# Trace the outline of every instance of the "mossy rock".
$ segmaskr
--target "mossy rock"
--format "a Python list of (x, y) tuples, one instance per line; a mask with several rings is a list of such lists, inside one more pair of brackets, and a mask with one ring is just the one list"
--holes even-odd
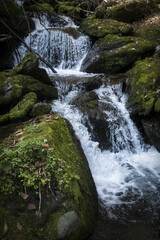
[(74, 18), (84, 18), (86, 15), (82, 8), (78, 7), (76, 7), (69, 5), (65, 5), (65, 3), (64, 3), (60, 4), (60, 5), (58, 9), (58, 14), (64, 14)]
[(11, 70), (11, 74), (16, 75), (20, 74), (25, 75), (31, 76), (32, 77), (46, 84), (53, 85), (45, 69), (43, 69), (39, 68), (39, 58), (36, 54), (32, 53), (28, 53), (16, 67)]
[(40, 102), (41, 103), (36, 103), (33, 107), (33, 108), (30, 114), (31, 117), (41, 116), (41, 115), (50, 113), (52, 109), (51, 105), (46, 103)]
[(81, 71), (91, 72), (94, 73), (111, 73), (109, 74), (117, 73), (125, 71), (132, 66), (134, 62), (140, 58), (142, 58), (148, 54), (149, 55), (153, 54), (156, 45), (153, 43), (149, 41), (145, 40), (141, 38), (130, 37), (130, 36), (126, 37), (122, 37), (115, 35), (107, 35), (104, 39), (100, 39), (94, 44), (92, 48), (87, 55), (82, 64)]
[(155, 108), (156, 112), (159, 109), (158, 104), (159, 100), (156, 100), (159, 98), (160, 78), (160, 73), (159, 69), (160, 65), (160, 60), (159, 56), (154, 58), (146, 58), (142, 61), (138, 61), (135, 65), (131, 70), (127, 72), (128, 80), (127, 84), (128, 88), (129, 96), (129, 105), (132, 110), (134, 114), (138, 114), (141, 116), (146, 116), (150, 114)]
[(124, 22), (131, 23), (140, 19), (152, 13), (153, 11), (158, 10), (158, 7), (156, 3), (152, 0), (132, 0), (130, 1), (120, 1), (120, 3), (112, 7), (106, 9), (105, 16), (105, 18), (109, 18)]
[(155, 44), (159, 45), (160, 43), (160, 19), (158, 22), (149, 24), (146, 26), (140, 29), (139, 29), (135, 32), (135, 36), (137, 36), (145, 39), (148, 40), (155, 42)]
[(124, 24), (126, 23), (119, 22), (115, 20), (105, 19), (100, 19), (88, 18), (82, 22), (81, 27), (84, 33), (92, 37), (98, 37), (96, 38), (103, 37), (104, 37), (109, 34), (128, 35), (129, 35), (132, 33), (133, 27), (128, 24)]
[[(79, 240), (88, 239), (93, 229), (97, 211), (97, 196), (95, 187), (86, 158), (79, 142), (75, 137), (74, 133), (69, 123), (63, 118), (56, 114), (50, 114), (33, 120), (24, 125), (21, 125), (17, 131), (1, 142), (0, 147), (0, 172), (1, 176), (0, 181), (0, 201), (1, 205), (0, 214), (0, 238), (7, 237), (8, 240), (21, 239), (25, 240), (29, 238), (32, 239), (58, 240), (62, 236), (61, 227), (68, 226), (68, 229), (62, 239)], [(65, 223), (61, 220), (70, 215), (70, 219)], [(8, 230), (4, 232), (4, 226), (8, 228)], [(76, 225), (72, 220), (76, 221)]]
[(37, 97), (35, 93), (34, 92), (30, 92), (24, 96), (23, 97), (21, 101), (9, 111), (10, 112), (1, 116), (0, 117), (0, 125), (5, 124), (9, 122), (19, 122), (27, 118), (28, 114), (29, 113), (36, 102), (37, 101)]
[(30, 92), (35, 92), (37, 95), (38, 99), (42, 100), (46, 99), (50, 99), (57, 98), (58, 96), (57, 89), (52, 86), (49, 85), (41, 82), (27, 75), (20, 75), (12, 76), (13, 73), (7, 73), (1, 72), (0, 75), (0, 84), (1, 88), (0, 93), (0, 106), (1, 110), (5, 111), (9, 111), (20, 99), (24, 94), (26, 94)]

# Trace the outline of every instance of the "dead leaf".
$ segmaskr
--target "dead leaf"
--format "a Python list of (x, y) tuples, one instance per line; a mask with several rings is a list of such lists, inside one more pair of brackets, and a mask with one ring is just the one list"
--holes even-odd
[(144, 98), (147, 98), (148, 96), (149, 95), (145, 95)]
[(22, 231), (22, 226), (19, 221), (17, 224), (17, 229), (21, 231)]
[(60, 168), (64, 168), (64, 165), (60, 162), (58, 162), (58, 164)]
[(42, 147), (49, 149), (51, 147), (47, 144), (42, 144)]
[(22, 135), (23, 133), (23, 131), (16, 134), (17, 138), (18, 137)]
[(40, 218), (41, 218), (41, 214), (42, 215), (40, 211), (41, 210), (37, 210), (35, 213), (37, 217), (38, 216)]
[(36, 208), (35, 204), (30, 203), (29, 205), (28, 203), (27, 209), (30, 210), (35, 210)]
[(53, 121), (54, 120), (57, 120), (59, 118), (58, 115), (56, 115), (52, 116)]
[(5, 235), (7, 233), (8, 229), (8, 227), (6, 223), (4, 225), (3, 235)]
[(31, 172), (32, 171), (31, 167), (27, 166), (23, 166), (26, 168)]
[(35, 172), (36, 177), (40, 176), (39, 175), (39, 171), (38, 168)]
[(21, 196), (25, 201), (28, 197), (28, 195), (23, 193), (21, 193)]

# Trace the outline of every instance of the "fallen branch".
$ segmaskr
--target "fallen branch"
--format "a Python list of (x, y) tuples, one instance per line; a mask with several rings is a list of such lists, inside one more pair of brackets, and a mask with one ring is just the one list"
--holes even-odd
[(22, 38), (17, 35), (4, 21), (0, 19), (0, 21), (8, 30), (10, 32), (19, 39), (28, 50), (33, 53), (37, 55), (42, 62), (46, 64), (46, 66), (47, 66), (51, 69), (53, 73), (57, 73), (55, 69), (54, 69), (50, 63), (49, 63), (37, 53), (22, 40)]

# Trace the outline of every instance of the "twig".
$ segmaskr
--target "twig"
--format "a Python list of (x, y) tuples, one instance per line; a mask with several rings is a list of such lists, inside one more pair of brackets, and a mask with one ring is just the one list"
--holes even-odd
[(53, 73), (57, 73), (55, 69), (54, 69), (50, 63), (49, 63), (37, 53), (33, 50), (23, 41), (21, 37), (20, 37), (11, 29), (10, 28), (4, 21), (0, 19), (0, 21), (10, 32), (20, 40), (29, 51), (37, 55), (41, 61), (45, 63), (46, 65), (47, 66), (51, 69)]

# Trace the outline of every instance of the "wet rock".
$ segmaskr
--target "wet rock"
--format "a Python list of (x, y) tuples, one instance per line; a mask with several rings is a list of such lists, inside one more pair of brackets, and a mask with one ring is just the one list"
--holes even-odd
[(79, 95), (73, 99), (71, 103), (77, 106), (80, 111), (86, 116), (85, 123), (85, 124), (88, 128), (91, 134), (94, 141), (98, 141), (101, 149), (107, 149), (111, 150), (110, 133), (108, 120), (107, 122), (107, 116), (105, 112), (111, 112), (109, 111), (115, 112), (112, 114), (115, 114), (116, 110), (111, 103), (109, 99), (108, 98), (108, 102), (103, 102), (99, 101), (98, 96), (95, 92), (88, 92)]
[(17, 74), (27, 75), (32, 77), (46, 84), (53, 85), (45, 69), (39, 68), (39, 58), (36, 54), (30, 53), (28, 55), (27, 53), (23, 60), (19, 63), (17, 67), (13, 68), (11, 72), (14, 75), (19, 75)]
[(102, 85), (103, 81), (103, 75), (97, 75), (79, 76), (73, 76), (75, 75), (67, 76), (59, 76), (57, 75), (52, 78), (51, 76), (51, 80), (55, 83), (56, 82), (59, 84), (64, 84), (63, 91), (65, 87), (66, 93), (71, 90), (77, 88), (83, 89), (83, 90), (87, 91), (91, 91), (98, 88)]
[(67, 212), (62, 216), (59, 218), (57, 225), (58, 233), (60, 239), (63, 239), (71, 235), (71, 233), (75, 232), (77, 229), (79, 223), (79, 219), (77, 213), (74, 211), (70, 211), (72, 212)]
[[(13, 133), (7, 138), (0, 143), (0, 157), (3, 161), (0, 168), (0, 173), (1, 177), (0, 182), (0, 202), (1, 206), (0, 211), (0, 238), (3, 238), (3, 233), (4, 223), (6, 222), (9, 229), (7, 236), (8, 239), (35, 239), (40, 240), (44, 235), (46, 240), (53, 239), (57, 240), (61, 238), (65, 239), (69, 237), (71, 239), (88, 239), (93, 231), (97, 212), (97, 197), (96, 190), (88, 164), (79, 141), (75, 137), (74, 132), (70, 124), (63, 118), (56, 114), (50, 114), (30, 121), (19, 127), (17, 131)], [(23, 188), (26, 188), (27, 192), (25, 193)], [(40, 195), (41, 201), (39, 199)]]
[(91, 37), (95, 37), (99, 38), (100, 37), (104, 37), (109, 34), (114, 34), (129, 35), (132, 33), (133, 29), (130, 25), (125, 23), (116, 21), (117, 20), (104, 19), (100, 19), (88, 18), (82, 22), (81, 27), (84, 33), (90, 36)]
[(143, 126), (146, 134), (149, 140), (149, 143), (154, 146), (157, 150), (158, 151), (160, 152), (160, 116), (157, 114), (148, 118), (143, 118), (142, 121)]
[(92, 48), (87, 55), (82, 64), (81, 71), (85, 71), (91, 73), (110, 73), (110, 74), (122, 72), (128, 69), (136, 60), (145, 56), (153, 53), (155, 49), (155, 43), (145, 40), (141, 38), (131, 37), (130, 36), (126, 37), (122, 37), (114, 35), (107, 35), (106, 37), (95, 42), (95, 43)]
[(155, 1), (151, 0), (147, 1), (148, 0), (137, 1), (139, 0), (133, 0), (129, 1), (122, 1), (120, 2), (116, 5), (115, 6), (106, 8), (105, 14), (105, 18), (109, 18), (124, 22), (131, 23), (140, 19), (150, 14), (157, 9), (158, 11), (158, 7)]
[(40, 116), (41, 115), (50, 113), (52, 109), (51, 105), (46, 103), (40, 102), (41, 103), (36, 103), (33, 107), (31, 112), (30, 115), (32, 117)]
[(146, 116), (150, 114), (154, 111), (159, 111), (159, 106), (160, 84), (160, 74), (159, 70), (160, 64), (160, 59), (159, 57), (156, 57), (152, 58), (146, 58), (142, 61), (138, 61), (134, 67), (129, 71), (127, 73), (128, 80), (127, 81), (127, 90), (129, 94), (128, 108), (132, 109), (132, 113), (134, 114), (138, 114), (140, 116)]

